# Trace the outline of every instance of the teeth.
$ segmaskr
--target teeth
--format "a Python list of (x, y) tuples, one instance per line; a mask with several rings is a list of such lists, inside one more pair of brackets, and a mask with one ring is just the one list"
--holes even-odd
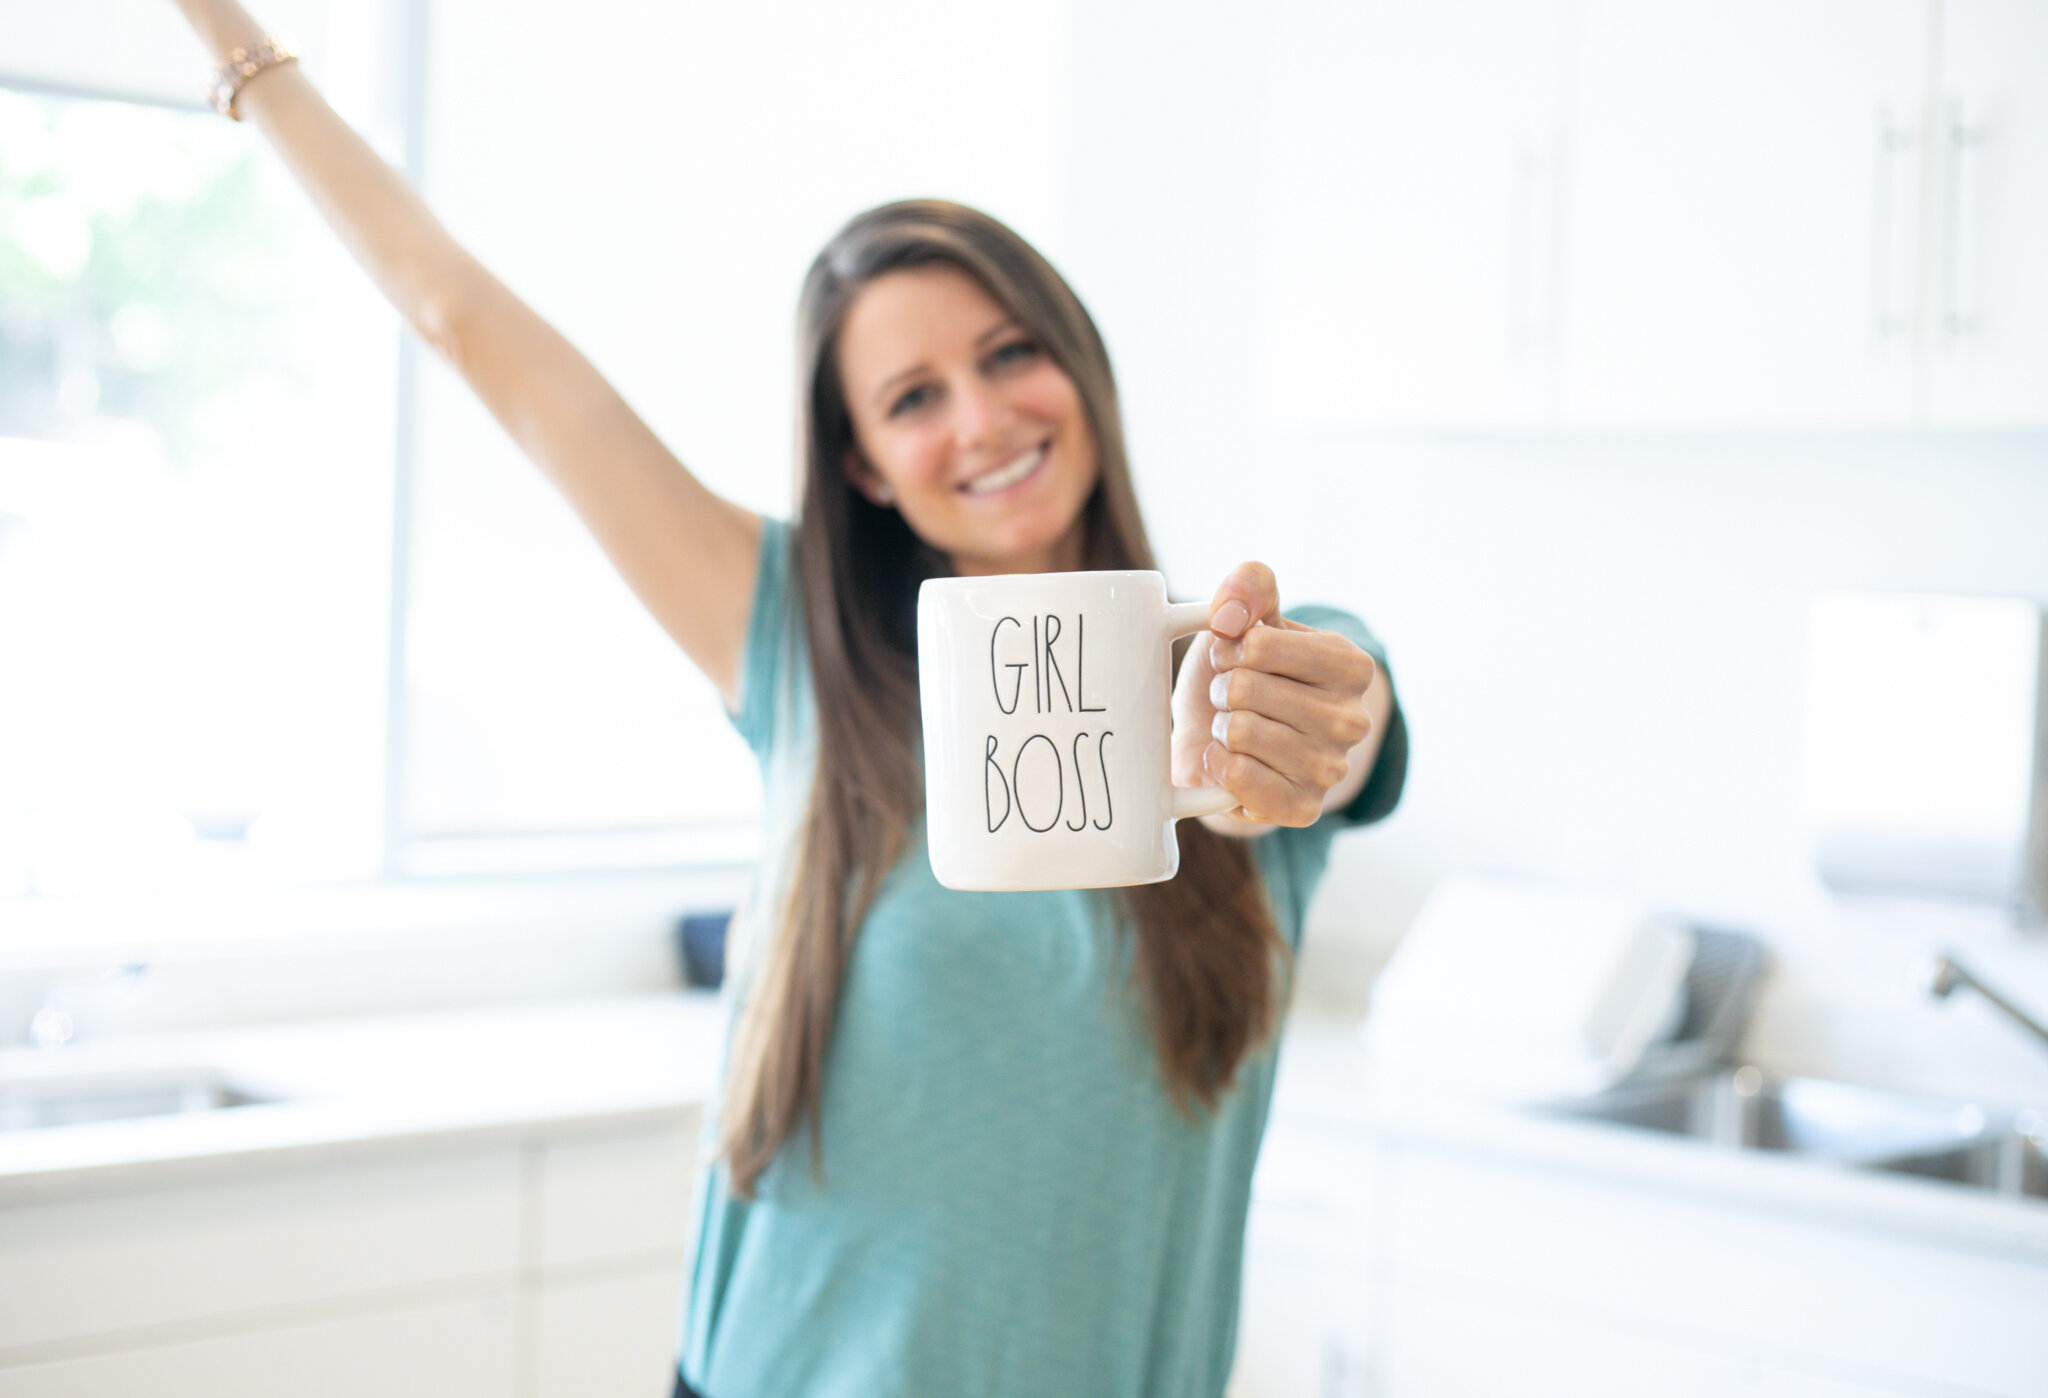
[(1044, 459), (1045, 449), (1040, 447), (1017, 457), (1008, 464), (985, 474), (966, 484), (965, 489), (969, 494), (986, 494), (1001, 490), (1015, 484), (1031, 474)]

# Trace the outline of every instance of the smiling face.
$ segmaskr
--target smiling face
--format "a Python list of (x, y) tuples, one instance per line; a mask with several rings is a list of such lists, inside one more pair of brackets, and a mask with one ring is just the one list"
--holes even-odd
[(1095, 442), (1077, 387), (1034, 337), (999, 305), (973, 277), (947, 264), (888, 272), (863, 287), (845, 314), (835, 350), (856, 442), (845, 465), (850, 480), (869, 500), (898, 510), (918, 537), (950, 558), (959, 575), (1075, 570), (1082, 566), (1082, 512), (1099, 475)]

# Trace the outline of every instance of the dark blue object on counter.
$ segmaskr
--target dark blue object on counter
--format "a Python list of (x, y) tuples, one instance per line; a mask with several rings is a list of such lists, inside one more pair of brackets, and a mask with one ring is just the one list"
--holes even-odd
[(684, 914), (677, 922), (676, 935), (686, 984), (694, 987), (717, 988), (723, 983), (726, 933), (732, 913), (728, 910)]

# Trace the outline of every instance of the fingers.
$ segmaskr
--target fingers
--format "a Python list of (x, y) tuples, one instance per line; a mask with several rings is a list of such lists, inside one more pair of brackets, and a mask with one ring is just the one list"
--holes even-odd
[(1279, 602), (1276, 578), (1271, 569), (1258, 562), (1248, 562), (1238, 566), (1224, 581), (1212, 599), (1210, 630), (1220, 636), (1236, 637), (1244, 634), (1254, 623), (1262, 620), (1271, 621), (1279, 618)]
[(1246, 710), (1217, 713), (1210, 736), (1228, 752), (1252, 757), (1293, 785), (1315, 788), (1317, 795), (1338, 783), (1348, 772), (1348, 754), (1353, 744), (1309, 736), (1273, 718)]
[(1210, 643), (1210, 665), (1218, 672), (1246, 669), (1289, 679), (1351, 697), (1361, 695), (1375, 680), (1376, 665), (1371, 656), (1340, 634), (1309, 629), (1290, 622), (1253, 628), (1240, 638), (1215, 637)]
[[(1204, 752), (1204, 768), (1213, 781), (1227, 789), (1240, 803), (1236, 814), (1254, 823), (1298, 827), (1313, 824), (1321, 814), (1322, 794), (1328, 787), (1307, 787), (1290, 780), (1249, 753), (1228, 751), (1222, 744), (1212, 741)], [(1233, 715), (1234, 719), (1254, 716)]]
[[(1240, 668), (1214, 676), (1207, 691), (1212, 707), (1219, 712), (1262, 717), (1290, 730), (1302, 742), (1325, 742), (1346, 752), (1370, 732), (1370, 721), (1361, 703), (1349, 702), (1327, 690), (1247, 668)], [(1214, 736), (1237, 750), (1245, 750), (1241, 744), (1225, 739), (1219, 724)]]
[(1324, 795), (1348, 776), (1350, 752), (1372, 729), (1362, 698), (1377, 679), (1374, 659), (1346, 637), (1290, 622), (1280, 615), (1277, 583), (1269, 567), (1250, 561), (1233, 570), (1212, 599), (1206, 667), (1184, 665), (1176, 691), (1176, 718), (1193, 717), (1201, 690), (1215, 716), (1207, 736), (1195, 724), (1177, 725), (1174, 759), (1176, 781), (1184, 779), (1197, 760), (1209, 780), (1228, 789), (1240, 801), (1239, 815), (1259, 823), (1305, 827), (1320, 817)]
[(1214, 671), (1206, 696), (1216, 713), (1201, 760), (1204, 771), (1239, 798), (1242, 815), (1261, 824), (1311, 825), (1320, 815), (1325, 794), (1348, 776), (1350, 751), (1372, 730), (1363, 697), (1376, 678), (1376, 662), (1347, 638), (1276, 618), (1273, 624), (1254, 626), (1238, 639), (1216, 637), (1211, 644)]

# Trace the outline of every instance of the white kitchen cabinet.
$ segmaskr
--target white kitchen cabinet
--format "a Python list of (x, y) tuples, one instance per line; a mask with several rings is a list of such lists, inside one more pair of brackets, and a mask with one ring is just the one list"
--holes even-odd
[(1915, 417), (1914, 297), (1925, 20), (1921, 0), (1580, 0), (1568, 110), (1567, 296), (1562, 339), (1567, 423), (1605, 428), (1905, 425)]
[(1272, 192), (1265, 204), (1266, 401), (1275, 415), (1294, 423), (1364, 423), (1396, 429), (1454, 423), (1501, 428), (1546, 424), (1554, 408), (1559, 103), (1565, 30), (1559, 0), (1457, 0), (1420, 6), (1381, 0), (1293, 0), (1274, 16)]
[[(1441, 1150), (1403, 1150), (1395, 1174), (1390, 1242), (1396, 1317), (1449, 1284), (1519, 1310), (1557, 1310), (1619, 1343), (1630, 1334), (1738, 1360), (1747, 1367), (1910, 1391), (1942, 1385), (2015, 1398), (2037, 1393), (2048, 1353), (2039, 1318), (2048, 1314), (2048, 1269), (2014, 1260), (1781, 1214), (1742, 1209), (1603, 1180), (1485, 1161)], [(1550, 1340), (1517, 1351), (1505, 1337), (1506, 1356), (1532, 1382), (1569, 1383), (1592, 1342), (1559, 1352)], [(1404, 1343), (1396, 1330), (1389, 1347), (1398, 1356)]]
[(1310, 1248), (1271, 1241), (1255, 1226), (1248, 1235), (1238, 1346), (1228, 1398), (1363, 1398), (1372, 1391), (1374, 1292), (1369, 1254), (1343, 1252), (1323, 1244)]
[(542, 1268), (643, 1257), (679, 1258), (690, 1230), (696, 1145), (695, 1116), (678, 1125), (656, 1130), (610, 1131), (551, 1140), (535, 1148), (539, 1196), (537, 1252), (531, 1264)]
[(1376, 1308), (1386, 1294), (1378, 1271), (1384, 1264), (1385, 1180), (1390, 1154), (1375, 1144), (1316, 1126), (1282, 1120), (1269, 1125), (1253, 1187), (1235, 1360), (1229, 1398), (1361, 1398), (1372, 1391)]
[(151, 1398), (268, 1398), (366, 1398), (520, 1398), (515, 1387), (512, 1298), (508, 1295), (423, 1305), (400, 1311), (336, 1317), (297, 1325), (276, 1325), (243, 1333), (193, 1336), (163, 1343), (0, 1369), (0, 1390), (10, 1398), (114, 1398), (118, 1395), (147, 1395)]
[(178, 1325), (242, 1315), (246, 1328), (268, 1313), (285, 1321), (299, 1319), (304, 1307), (413, 1296), (439, 1301), (448, 1289), (510, 1277), (516, 1265), (520, 1208), (518, 1154), (507, 1149), (372, 1160), (352, 1167), (328, 1165), (0, 1208), (0, 1365), (11, 1350), (139, 1335), (168, 1337)]
[(665, 1398), (672, 1392), (682, 1273), (695, 1193), (697, 1129), (695, 1116), (670, 1128), (566, 1137), (535, 1148), (532, 1159), (537, 1222), (524, 1301), (533, 1379), (525, 1398)]
[(2048, 425), (2048, 191), (2048, 8), (2029, 0), (1464, 0), (1428, 6), (1289, 0), (1276, 19), (1266, 78), (1275, 123), (1262, 216), (1265, 412), (1282, 425), (1413, 429), (1752, 430)]
[(673, 1345), (696, 1159), (697, 1114), (665, 1112), (653, 1119), (544, 1129), (494, 1145), (389, 1142), (306, 1163), (225, 1160), (211, 1179), (26, 1201), (0, 1208), (0, 1386), (9, 1398), (127, 1393), (260, 1398), (272, 1394), (553, 1398), (598, 1393), (624, 1398), (665, 1398), (673, 1383)]
[(2034, 0), (1941, 0), (1935, 82), (1930, 96), (1932, 257), (1930, 261), (1929, 419), (1939, 425), (2040, 425), (2048, 416), (2048, 236), (2048, 8)]
[(674, 1386), (674, 1342), (681, 1297), (680, 1259), (666, 1266), (578, 1282), (543, 1285), (529, 1295), (533, 1383), (521, 1398), (669, 1398)]
[(1493, 1398), (1508, 1393), (1523, 1398), (1716, 1398), (1892, 1398), (1915, 1391), (1787, 1368), (1764, 1355), (1748, 1355), (1677, 1331), (1655, 1332), (1604, 1324), (1580, 1310), (1533, 1295), (1507, 1295), (1421, 1276), (1405, 1282), (1392, 1301), (1380, 1398)]
[[(1887, 1229), (1881, 1212), (1856, 1225), (1793, 1206), (1738, 1202), (1681, 1186), (1277, 1116), (1254, 1187), (1232, 1398), (1492, 1398), (1505, 1392), (1579, 1398), (1751, 1394), (1783, 1398), (1848, 1398), (1955, 1393), (2035, 1398), (2048, 1371), (2048, 1268), (2032, 1260)], [(1787, 1199), (1812, 1183), (1811, 1167), (1788, 1166)]]

